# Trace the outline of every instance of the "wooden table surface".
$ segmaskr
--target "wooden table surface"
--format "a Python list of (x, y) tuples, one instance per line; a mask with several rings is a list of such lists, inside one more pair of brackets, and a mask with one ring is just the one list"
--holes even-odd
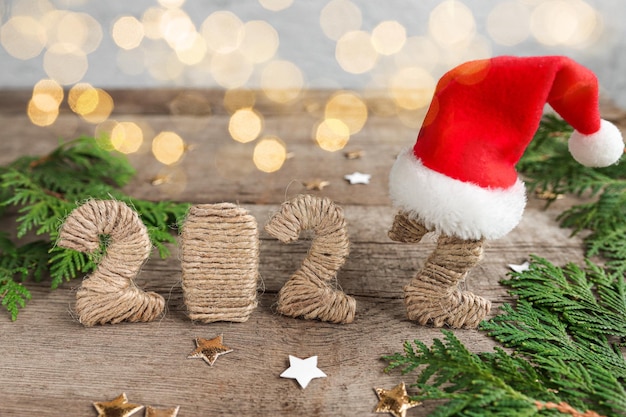
[[(362, 131), (352, 137), (344, 150), (364, 150), (361, 159), (348, 160), (343, 153), (322, 151), (312, 140), (312, 129), (322, 116), (325, 94), (311, 94), (297, 103), (286, 106), (256, 103), (265, 120), (264, 133), (280, 136), (291, 156), (277, 173), (258, 172), (251, 161), (254, 143), (242, 144), (231, 140), (228, 131), (229, 116), (216, 92), (162, 90), (149, 92), (111, 92), (117, 106), (112, 118), (140, 123), (155, 132), (170, 130), (179, 133), (190, 149), (177, 166), (166, 168), (151, 155), (149, 141), (130, 160), (139, 173), (125, 191), (137, 198), (186, 201), (194, 203), (235, 202), (250, 210), (260, 226), (260, 272), (259, 305), (246, 323), (194, 323), (186, 315), (181, 285), (181, 269), (176, 246), (170, 259), (162, 260), (154, 252), (137, 279), (138, 286), (164, 295), (167, 304), (165, 316), (154, 322), (83, 327), (72, 314), (78, 279), (51, 292), (49, 282), (27, 284), (34, 296), (13, 323), (5, 312), (0, 314), (0, 416), (97, 416), (92, 402), (111, 400), (125, 391), (130, 402), (158, 407), (180, 406), (179, 417), (219, 415), (328, 416), (371, 416), (377, 401), (374, 387), (391, 388), (401, 381), (414, 382), (412, 375), (386, 374), (381, 356), (400, 351), (405, 340), (419, 339), (427, 343), (440, 336), (440, 330), (417, 325), (406, 319), (401, 289), (418, 270), (434, 246), (433, 238), (416, 245), (393, 243), (386, 234), (394, 213), (387, 195), (387, 175), (399, 149), (414, 144), (417, 128), (404, 126), (397, 117), (372, 112)], [(275, 311), (278, 290), (297, 268), (309, 249), (306, 239), (286, 246), (263, 232), (262, 227), (283, 201), (300, 193), (328, 196), (344, 208), (351, 242), (351, 255), (337, 277), (343, 290), (357, 299), (356, 319), (352, 324), (338, 325), (283, 317)], [(505, 238), (487, 243), (484, 259), (468, 278), (467, 287), (493, 301), (492, 316), (502, 303), (512, 301), (499, 282), (508, 272), (507, 264), (518, 264), (536, 253), (557, 264), (582, 260), (581, 239), (569, 237), (570, 231), (559, 228), (554, 218), (573, 201), (567, 197), (544, 211), (544, 202), (531, 196), (521, 224)], [(32, 125), (25, 114), (27, 92), (0, 91), (0, 165), (24, 154), (43, 154), (56, 146), (60, 137), (68, 139), (95, 132), (93, 127), (65, 108), (53, 126), (45, 128)], [(306, 358), (317, 354), (319, 367), (328, 377), (314, 380), (303, 391), (295, 381), (278, 377), (289, 366), (288, 355)], [(212, 368), (202, 361), (187, 359), (196, 337), (211, 338), (221, 334), (234, 352), (220, 357)], [(496, 343), (478, 330), (455, 330), (455, 334), (474, 351), (490, 351)], [(342, 177), (356, 171), (373, 175), (369, 185), (351, 185)], [(301, 182), (320, 178), (331, 183), (321, 191), (306, 191)], [(407, 416), (423, 416), (434, 408), (429, 404), (409, 410)], [(151, 180), (165, 172), (172, 182), (154, 186)], [(194, 98), (187, 107), (171, 105), (181, 97)], [(0, 230), (12, 230), (14, 218), (1, 221)]]

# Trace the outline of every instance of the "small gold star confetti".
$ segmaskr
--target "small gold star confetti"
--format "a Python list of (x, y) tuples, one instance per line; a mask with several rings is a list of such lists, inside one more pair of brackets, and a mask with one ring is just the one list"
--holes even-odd
[(353, 150), (351, 151), (346, 151), (344, 154), (345, 158), (350, 160), (359, 159), (365, 154), (365, 151), (361, 150)]
[(146, 407), (145, 417), (177, 417), (179, 409), (179, 406), (171, 408), (156, 408), (149, 406)]
[(145, 407), (141, 405), (129, 403), (126, 394), (122, 392), (118, 397), (111, 401), (105, 402), (98, 402), (92, 403), (98, 412), (98, 417), (126, 417), (132, 415)]
[(321, 191), (322, 190), (326, 187), (330, 185), (329, 181), (318, 179), (317, 179), (310, 181), (306, 181), (302, 183), (306, 189), (307, 190), (317, 190)]
[(150, 180), (151, 185), (156, 186), (164, 184), (169, 184), (171, 181), (171, 176), (167, 175), (157, 175)]
[(536, 197), (543, 200), (552, 200), (563, 199), (565, 195), (561, 194), (557, 194), (550, 190), (545, 190), (539, 191), (541, 190), (536, 190), (535, 193)]
[(378, 403), (374, 409), (374, 412), (379, 413), (387, 412), (396, 417), (405, 417), (407, 410), (421, 404), (420, 402), (410, 400), (406, 390), (405, 383), (403, 381), (390, 390), (386, 390), (381, 388), (374, 388), (379, 399)]
[(212, 366), (218, 357), (224, 354), (232, 352), (233, 350), (223, 345), (222, 341), (224, 336), (220, 335), (210, 340), (197, 337), (195, 340), (197, 348), (193, 352), (188, 355), (187, 359), (196, 358), (200, 358)]

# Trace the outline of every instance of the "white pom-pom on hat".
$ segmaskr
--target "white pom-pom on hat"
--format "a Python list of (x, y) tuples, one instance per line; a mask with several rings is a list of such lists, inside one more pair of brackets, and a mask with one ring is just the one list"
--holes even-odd
[(615, 125), (610, 122), (605, 120), (601, 120), (601, 125), (599, 130), (593, 134), (585, 135), (575, 130), (570, 137), (568, 144), (569, 151), (574, 159), (581, 164), (590, 167), (605, 167), (613, 164), (617, 162), (624, 152), (624, 142), (620, 131)]

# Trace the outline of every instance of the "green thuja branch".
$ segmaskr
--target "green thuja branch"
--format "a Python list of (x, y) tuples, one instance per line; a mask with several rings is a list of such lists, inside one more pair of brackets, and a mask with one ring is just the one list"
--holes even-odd
[(535, 369), (524, 359), (510, 355), (498, 348), (492, 353), (475, 354), (471, 352), (449, 331), (443, 330), (444, 340), (435, 339), (431, 347), (417, 340), (404, 343), (404, 352), (384, 357), (389, 362), (386, 373), (398, 367), (405, 374), (418, 370), (417, 382), (413, 385), (419, 392), (410, 399), (418, 401), (449, 400), (439, 406), (430, 416), (447, 416), (531, 416), (540, 414), (537, 403), (553, 402), (559, 399), (553, 392), (546, 390), (539, 380)]
[(587, 256), (600, 255), (607, 260), (602, 268), (588, 260), (585, 269), (572, 264), (560, 268), (539, 257), (533, 257), (529, 271), (511, 274), (511, 279), (502, 282), (517, 299), (515, 306), (504, 305), (500, 314), (481, 324), (480, 328), (508, 348), (511, 354), (498, 347), (491, 353), (471, 353), (450, 331), (444, 331), (444, 341), (436, 339), (430, 347), (419, 341), (405, 343), (404, 352), (384, 357), (389, 364), (386, 370), (401, 369), (403, 373), (417, 373), (415, 401), (446, 400), (430, 416), (518, 416), (557, 415), (589, 417), (606, 416), (626, 416), (626, 362), (623, 351), (626, 338), (626, 163), (600, 169), (584, 167), (576, 162), (568, 152), (567, 142), (571, 129), (566, 123), (552, 116), (547, 116), (517, 167), (524, 175), (529, 191), (545, 191), (554, 198), (561, 194), (573, 194), (591, 199), (589, 203), (575, 205), (558, 216), (561, 226), (572, 228), (573, 235), (583, 231), (589, 232), (584, 239)]
[(626, 247), (623, 243), (626, 239), (626, 163), (621, 163), (604, 168), (590, 168), (581, 165), (572, 158), (568, 151), (567, 141), (572, 129), (565, 122), (553, 116), (545, 116), (534, 139), (528, 147), (525, 154), (518, 164), (517, 169), (524, 174), (529, 191), (548, 191), (553, 198), (565, 193), (594, 198), (591, 202), (574, 206), (559, 215), (560, 226), (571, 228), (573, 236), (582, 231), (590, 232), (584, 239), (587, 257), (601, 255), (607, 259), (607, 266), (617, 273), (626, 273)]
[(5, 234), (0, 235), (0, 300), (15, 321), (19, 310), (32, 296), (23, 283), (30, 279), (37, 282), (47, 277), (51, 279), (51, 288), (56, 288), (63, 282), (95, 270), (97, 256), (80, 253), (55, 246), (59, 228), (68, 214), (82, 202), (88, 199), (115, 199), (123, 201), (136, 210), (147, 227), (152, 242), (163, 259), (169, 255), (167, 244), (176, 242), (170, 230), (184, 217), (189, 205), (170, 202), (156, 202), (134, 199), (120, 190), (135, 174), (134, 169), (122, 155), (110, 152), (107, 147), (92, 138), (83, 137), (61, 144), (46, 156), (24, 156), (7, 165), (0, 168), (0, 216), (16, 216), (14, 234), (18, 242), (27, 236), (34, 241), (18, 246)]
[(444, 341), (436, 339), (430, 348), (420, 341), (405, 343), (404, 352), (384, 357), (389, 363), (387, 372), (399, 367), (403, 373), (417, 372), (417, 380), (414, 386), (419, 393), (411, 398), (419, 401), (447, 399), (430, 416), (508, 416), (561, 415), (585, 415), (626, 416), (626, 361), (620, 349), (620, 342), (626, 335), (626, 296), (624, 278), (608, 272), (591, 263), (584, 270), (572, 264), (560, 269), (544, 259), (534, 257), (528, 271), (512, 274), (512, 279), (503, 282), (518, 299), (516, 307), (505, 305), (498, 316), (481, 324), (481, 329), (513, 351), (509, 353), (498, 347), (491, 353), (472, 353), (450, 331), (444, 331)]

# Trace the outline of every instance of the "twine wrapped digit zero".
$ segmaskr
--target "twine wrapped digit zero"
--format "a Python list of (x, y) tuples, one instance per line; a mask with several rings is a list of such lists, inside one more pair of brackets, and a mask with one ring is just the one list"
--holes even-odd
[(245, 322), (257, 305), (257, 288), (259, 248), (257, 223), (247, 210), (230, 203), (193, 205), (190, 209), (181, 233), (181, 246), (182, 284), (185, 302), (190, 319), (206, 323), (218, 321)]
[(145, 322), (153, 320), (163, 313), (165, 302), (163, 297), (156, 293), (143, 291), (136, 286), (133, 280), (148, 257), (152, 248), (146, 227), (135, 212), (123, 202), (111, 200), (90, 200), (73, 211), (68, 217), (61, 228), (57, 245), (86, 253), (93, 253), (101, 247), (101, 236), (108, 236), (108, 243), (105, 256), (101, 259), (96, 270), (84, 280), (77, 292), (75, 309), (81, 323), (86, 326), (109, 323), (114, 324), (124, 321), (135, 322)]

